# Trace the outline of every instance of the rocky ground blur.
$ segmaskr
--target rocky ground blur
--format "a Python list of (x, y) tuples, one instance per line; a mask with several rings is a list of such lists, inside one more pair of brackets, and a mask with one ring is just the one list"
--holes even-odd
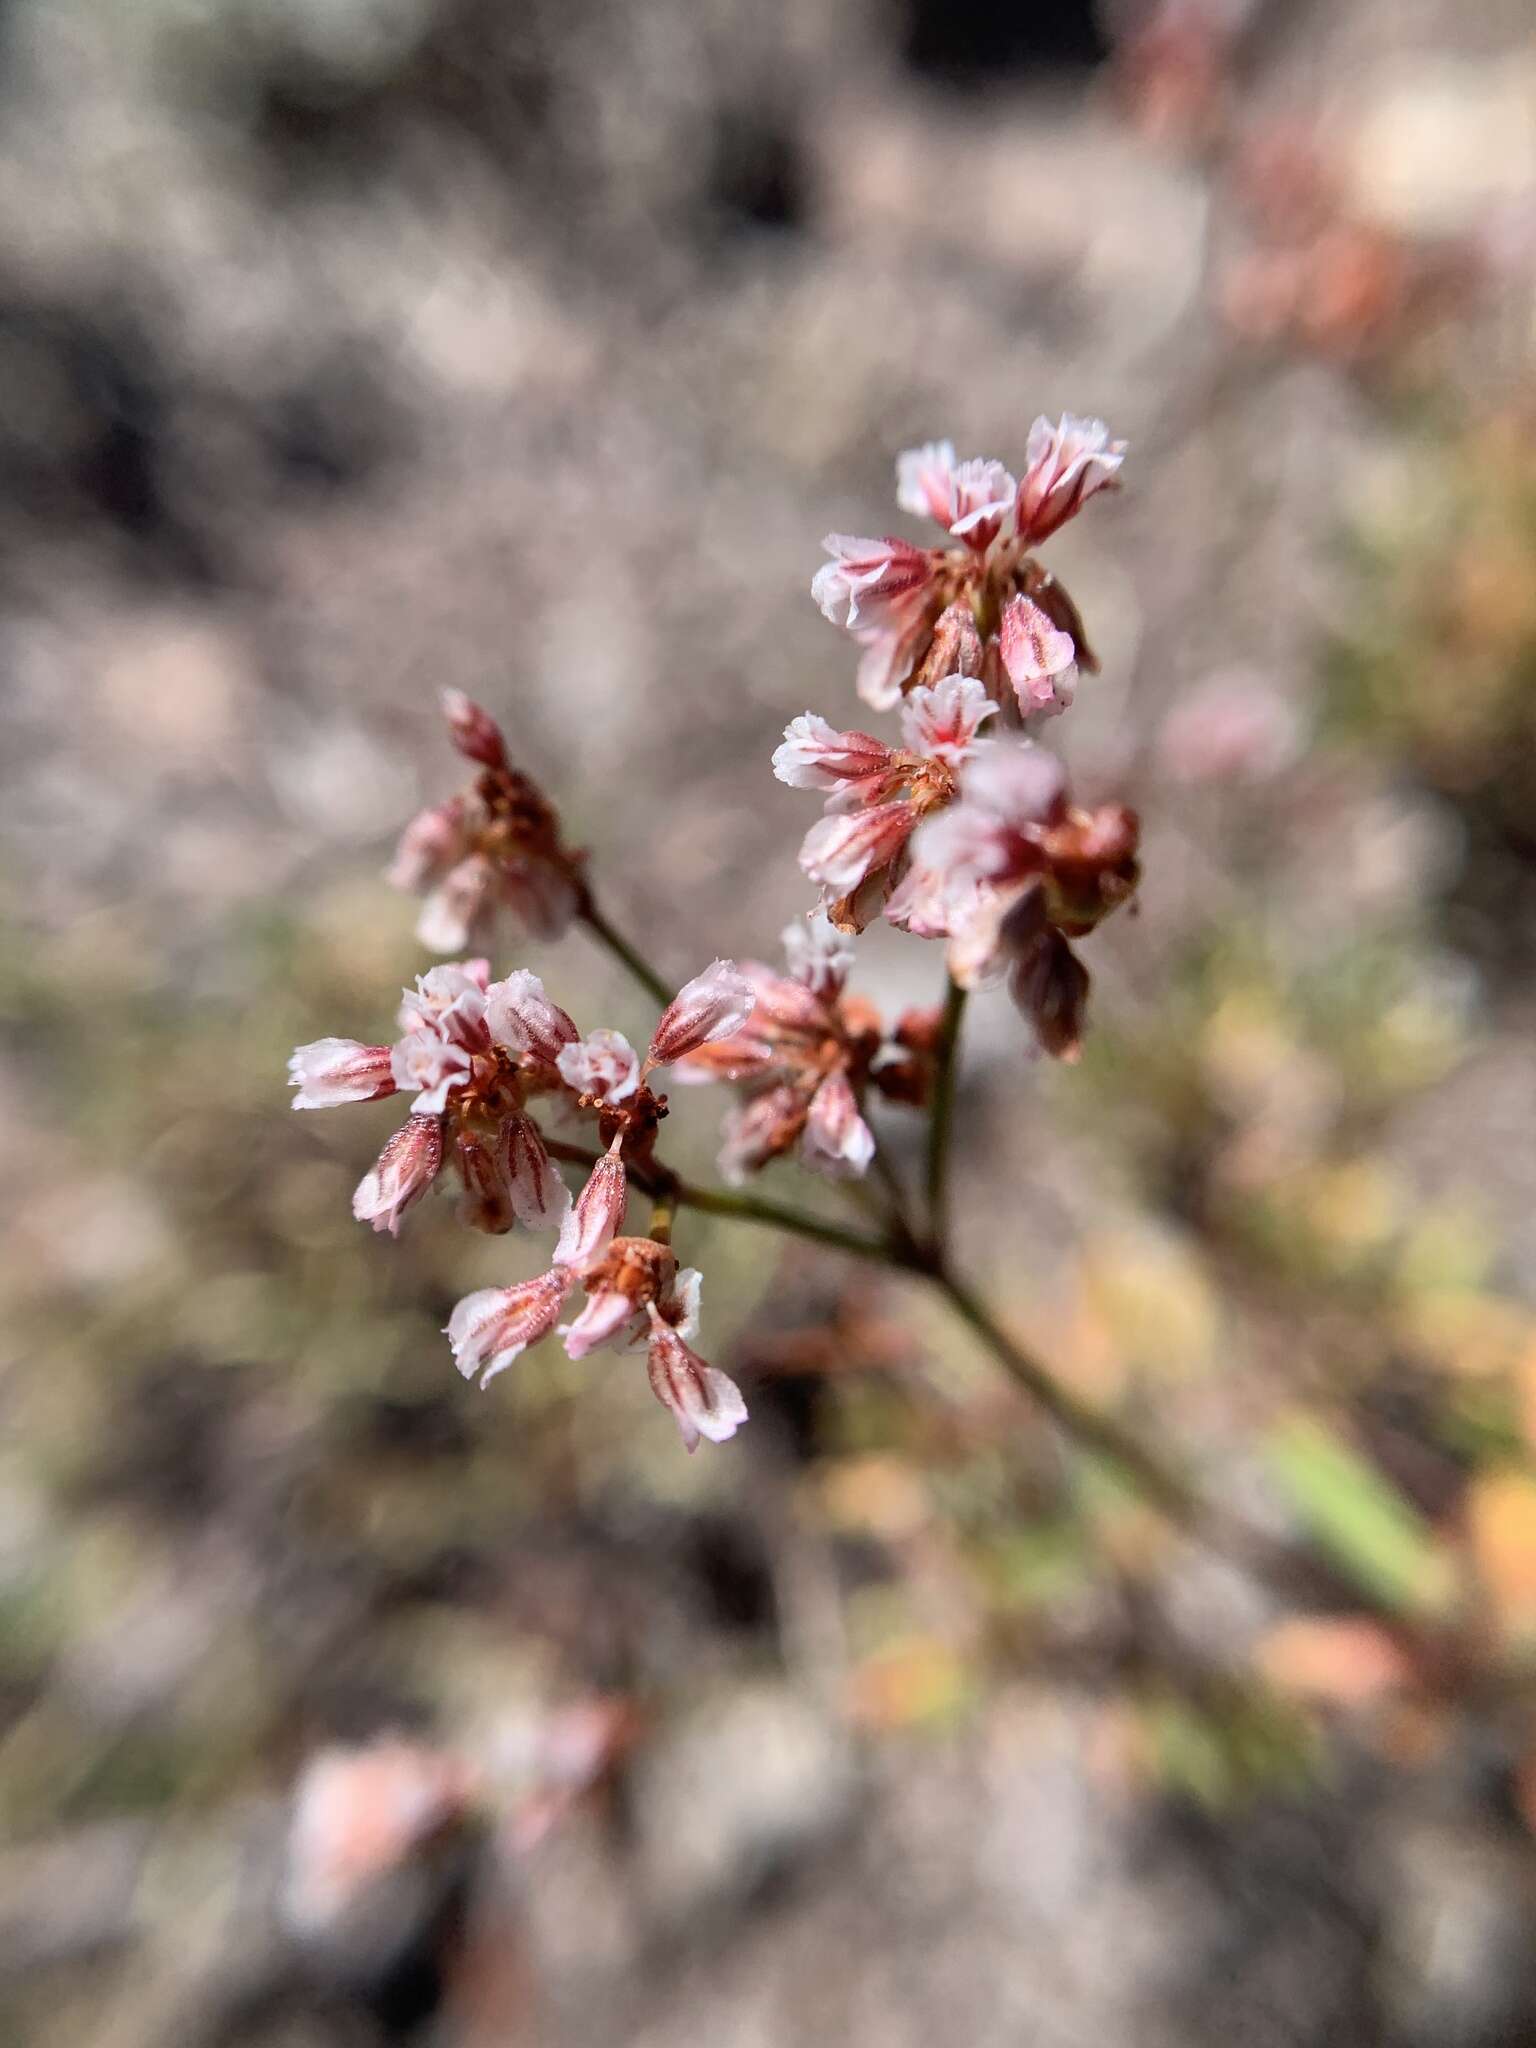
[[(33, 2044), (704, 2043), (1488, 2044), (1536, 2039), (1536, 1740), (1520, 1675), (1536, 1631), (1536, 850), (1535, 47), (1519, 0), (1169, 7), (1138, 41), (1133, 10), (869, 0), (525, 0), (9, 0), (0, 11), (1, 1126), (10, 1169), (0, 1396), (0, 2035)], [(854, 722), (849, 652), (805, 594), (823, 531), (885, 529), (894, 451), (936, 435), (1014, 463), (1037, 411), (1101, 412), (1132, 444), (1127, 491), (1052, 544), (1104, 660), (1057, 734), (1084, 789), (1137, 802), (1148, 830), (1142, 909), (1095, 939), (1096, 1031), (1079, 1070), (1031, 1065), (1005, 1000), (977, 1003), (958, 1196), (969, 1258), (1065, 1377), (1175, 1441), (1216, 1490), (1276, 1522), (1306, 1522), (1374, 1593), (1464, 1602), (1504, 1681), (1475, 1697), (1413, 1693), (1386, 1640), (1349, 1614), (1287, 1616), (1058, 1450), (921, 1301), (762, 1239), (699, 1231), (711, 1349), (746, 1385), (754, 1423), (726, 1454), (685, 1460), (642, 1384), (539, 1355), (482, 1399), (455, 1378), (438, 1331), (454, 1298), (523, 1256), (424, 1214), (396, 1247), (352, 1224), (347, 1194), (387, 1125), (287, 1115), (285, 1053), (321, 1031), (374, 1035), (418, 960), (410, 906), (377, 879), (399, 821), (453, 783), (433, 696), (452, 683), (487, 701), (587, 847), (614, 917), (679, 977), (720, 951), (765, 952), (806, 895), (792, 855), (810, 812), (766, 767), (784, 720), (811, 705)], [(579, 938), (526, 953), (581, 1019), (645, 1028), (638, 1000)], [(865, 943), (868, 988), (891, 1009), (935, 995), (934, 953), (885, 932)], [(708, 1165), (709, 1112), (688, 1104), (680, 1156)]]

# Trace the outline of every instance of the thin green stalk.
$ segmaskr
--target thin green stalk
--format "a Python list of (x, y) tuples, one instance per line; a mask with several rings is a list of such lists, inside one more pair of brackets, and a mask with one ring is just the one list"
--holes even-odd
[(703, 1213), (757, 1223), (777, 1228), (849, 1254), (903, 1269), (911, 1269), (911, 1259), (889, 1237), (876, 1238), (765, 1198), (730, 1191), (698, 1188), (678, 1181), (675, 1194), (679, 1204)]
[(605, 917), (590, 894), (585, 894), (577, 912), (578, 918), (595, 938), (611, 953), (631, 976), (663, 1009), (669, 1004), (675, 992), (642, 955)]
[[(905, 1248), (885, 1236), (875, 1237), (770, 1199), (735, 1191), (697, 1188), (658, 1163), (653, 1171), (630, 1164), (628, 1171), (634, 1185), (660, 1203), (691, 1208), (699, 1212), (754, 1223), (781, 1230), (858, 1257), (903, 1268), (914, 1263)], [(547, 1137), (546, 1146), (553, 1159), (591, 1169), (600, 1155), (586, 1147)]]
[(966, 990), (951, 978), (948, 983), (941, 1027), (929, 1124), (925, 1180), (933, 1245), (942, 1248), (948, 1243), (948, 1204), (950, 1156), (958, 1066), (959, 1041), (966, 999)]
[(1198, 1495), (1138, 1439), (1102, 1411), (1080, 1400), (1003, 1328), (976, 1290), (942, 1265), (929, 1275), (955, 1311), (1018, 1385), (1080, 1445), (1116, 1467), (1179, 1528), (1192, 1531), (1209, 1522), (1210, 1516)]

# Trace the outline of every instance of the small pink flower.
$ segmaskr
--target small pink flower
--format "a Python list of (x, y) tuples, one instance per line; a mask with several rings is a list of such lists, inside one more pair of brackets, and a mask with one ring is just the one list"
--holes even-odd
[(912, 802), (900, 798), (857, 813), (826, 815), (809, 829), (801, 847), (800, 864), (807, 876), (838, 896), (854, 890), (872, 873), (887, 868), (904, 847), (920, 816)]
[(312, 1756), (304, 1767), (295, 1796), (280, 1909), (289, 1926), (306, 1938), (331, 1936), (354, 1905), (410, 1867), (414, 1858), (472, 1815), (477, 1789), (475, 1771), (465, 1759), (395, 1736), (381, 1736), (362, 1749), (327, 1748)]
[(556, 1063), (562, 1050), (578, 1039), (577, 1027), (567, 1013), (549, 998), (538, 975), (521, 969), (486, 989), (485, 1019), (491, 1036), (497, 1043), (521, 1059), (529, 1059), (549, 1065)]
[(708, 968), (685, 984), (665, 1010), (656, 1027), (646, 1057), (645, 1068), (669, 1064), (690, 1054), (706, 1043), (737, 1033), (752, 1013), (757, 997), (751, 982), (732, 961), (717, 959)]
[(592, 1293), (581, 1311), (569, 1325), (562, 1325), (566, 1352), (574, 1360), (581, 1360), (592, 1351), (609, 1343), (621, 1334), (637, 1313), (635, 1305), (624, 1293), (610, 1289)]
[(397, 1020), (403, 1034), (429, 1029), (442, 1037), (473, 1048), (483, 1047), (487, 1040), (482, 1026), (485, 1013), (489, 962), (480, 959), (436, 967), (417, 977), (415, 990), (404, 990)]
[(441, 703), (453, 745), (465, 757), (483, 766), (498, 770), (507, 768), (507, 757), (503, 737), (497, 724), (484, 709), (459, 690), (450, 688), (441, 692)]
[(864, 703), (877, 710), (889, 709), (900, 701), (902, 689), (926, 643), (929, 629), (922, 615), (889, 628), (861, 629), (853, 634), (861, 649), (856, 676), (856, 693)]
[[(794, 920), (784, 928), (781, 937), (790, 982), (801, 985), (815, 998), (829, 1000), (840, 994), (854, 961), (855, 949), (852, 940), (834, 927), (822, 912), (815, 912)], [(759, 1001), (764, 999), (759, 985)]]
[(1013, 507), (1016, 481), (1000, 462), (978, 458), (959, 463), (952, 443), (946, 441), (903, 452), (897, 459), (897, 501), (904, 511), (930, 518), (952, 535), (983, 551), (990, 544)]
[(914, 753), (958, 767), (974, 753), (980, 727), (997, 709), (979, 679), (955, 673), (934, 684), (913, 690), (902, 707), (901, 724), (905, 744)]
[(374, 1168), (361, 1180), (353, 1198), (353, 1214), (357, 1220), (370, 1222), (375, 1230), (397, 1235), (405, 1213), (423, 1196), (443, 1165), (443, 1134), (441, 1120), (436, 1116), (413, 1113), (385, 1145)]
[(1015, 517), (1017, 536), (1026, 546), (1038, 545), (1073, 517), (1094, 493), (1114, 483), (1126, 451), (1125, 442), (1112, 440), (1103, 421), (1064, 414), (1057, 426), (1042, 416), (1032, 424), (1026, 451), (1026, 468), (1018, 488)]
[(889, 631), (908, 626), (924, 600), (934, 569), (929, 553), (893, 536), (874, 539), (832, 534), (823, 539), (823, 549), (834, 558), (819, 570), (812, 582), (812, 595), (828, 620), (849, 629)]
[(1071, 706), (1077, 681), (1076, 650), (1071, 635), (1055, 626), (1040, 607), (1023, 595), (1014, 597), (1004, 609), (999, 634), (1001, 659), (1014, 689), (1022, 716), (1054, 716)]
[(294, 1109), (315, 1109), (378, 1099), (396, 1092), (397, 1085), (392, 1072), (390, 1046), (370, 1046), (351, 1039), (330, 1036), (297, 1048), (289, 1060), (290, 1085), (298, 1090), (293, 1102)]
[(499, 864), (499, 905), (509, 913), (518, 929), (536, 939), (551, 940), (562, 937), (576, 914), (580, 896), (571, 875), (543, 860), (506, 855)]
[(823, 1081), (811, 1099), (802, 1139), (802, 1160), (808, 1168), (833, 1178), (860, 1177), (867, 1171), (875, 1153), (875, 1140), (861, 1113), (845, 1072), (836, 1069)]
[(629, 1041), (616, 1030), (601, 1028), (561, 1048), (556, 1063), (561, 1078), (578, 1093), (609, 1105), (620, 1103), (634, 1094), (640, 1079), (640, 1061)]
[(784, 740), (772, 757), (773, 772), (780, 781), (792, 787), (830, 792), (877, 786), (889, 773), (892, 751), (881, 741), (860, 731), (838, 731), (826, 719), (808, 711), (792, 720), (785, 729)]
[(1057, 757), (1022, 740), (1016, 745), (996, 747), (970, 762), (962, 778), (960, 800), (924, 826), (916, 848), (917, 858), (953, 881), (1017, 879), (1042, 864), (1038, 848), (1039, 829), (1057, 814), (1064, 799), (1065, 774)]
[(649, 1310), (652, 1330), (647, 1353), (648, 1376), (657, 1398), (673, 1413), (687, 1451), (692, 1452), (703, 1438), (718, 1444), (731, 1438), (749, 1414), (739, 1388), (728, 1377), (699, 1358), (652, 1304)]
[(1215, 676), (1182, 697), (1162, 725), (1157, 744), (1159, 766), (1169, 779), (1185, 785), (1250, 785), (1275, 777), (1296, 760), (1302, 745), (1301, 723), (1295, 710), (1278, 691), (1258, 677), (1236, 672)]
[(769, 1087), (731, 1110), (724, 1120), (718, 1164), (722, 1177), (732, 1186), (738, 1186), (773, 1160), (790, 1152), (803, 1134), (809, 1106), (804, 1090), (787, 1081)]
[(587, 1304), (570, 1325), (561, 1325), (568, 1355), (576, 1360), (627, 1335), (652, 1303), (660, 1306), (667, 1320), (675, 1325), (684, 1311), (672, 1300), (678, 1270), (671, 1248), (647, 1238), (618, 1238), (582, 1271), (582, 1281), (588, 1292)]
[(572, 1200), (552, 1161), (538, 1127), (525, 1114), (507, 1117), (500, 1134), (511, 1205), (517, 1220), (532, 1230), (563, 1224)]
[(464, 805), (462, 799), (456, 798), (423, 810), (405, 827), (385, 877), (392, 887), (416, 894), (440, 881), (469, 851), (464, 830)]
[(618, 1138), (608, 1152), (598, 1159), (582, 1191), (565, 1216), (553, 1258), (556, 1268), (582, 1267), (604, 1250), (621, 1228), (627, 1202), (627, 1174), (618, 1151)]
[(438, 1031), (429, 1027), (411, 1031), (401, 1038), (391, 1050), (391, 1070), (398, 1088), (417, 1091), (412, 1114), (437, 1117), (446, 1109), (449, 1092), (466, 1084), (472, 1075), (472, 1056), (465, 1047), (446, 1038)]
[(494, 868), (485, 855), (476, 852), (462, 860), (448, 872), (423, 905), (416, 928), (417, 939), (432, 952), (459, 952), (470, 943), (473, 933), (488, 923), (495, 901), (497, 880)]
[(459, 1300), (445, 1329), (459, 1370), (467, 1380), (480, 1373), (483, 1388), (526, 1349), (554, 1329), (575, 1279), (571, 1272), (558, 1268), (511, 1287), (482, 1289)]
[(885, 916), (890, 923), (922, 939), (944, 938), (962, 927), (975, 914), (979, 893), (985, 886), (966, 873), (951, 873), (947, 868), (930, 864), (922, 855), (927, 842), (925, 834), (912, 863), (885, 905)]

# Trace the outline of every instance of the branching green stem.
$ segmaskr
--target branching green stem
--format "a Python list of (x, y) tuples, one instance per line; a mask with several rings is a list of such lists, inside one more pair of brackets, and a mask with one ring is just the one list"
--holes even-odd
[(961, 1026), (966, 1002), (966, 990), (951, 978), (948, 982), (938, 1050), (929, 1126), (925, 1177), (932, 1242), (937, 1248), (947, 1247), (949, 1169)]

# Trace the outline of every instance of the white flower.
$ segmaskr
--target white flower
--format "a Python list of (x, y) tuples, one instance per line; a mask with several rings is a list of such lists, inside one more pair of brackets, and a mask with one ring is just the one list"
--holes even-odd
[(618, 1031), (603, 1027), (561, 1048), (556, 1063), (561, 1078), (576, 1092), (612, 1106), (633, 1096), (640, 1078), (640, 1061), (629, 1041)]

